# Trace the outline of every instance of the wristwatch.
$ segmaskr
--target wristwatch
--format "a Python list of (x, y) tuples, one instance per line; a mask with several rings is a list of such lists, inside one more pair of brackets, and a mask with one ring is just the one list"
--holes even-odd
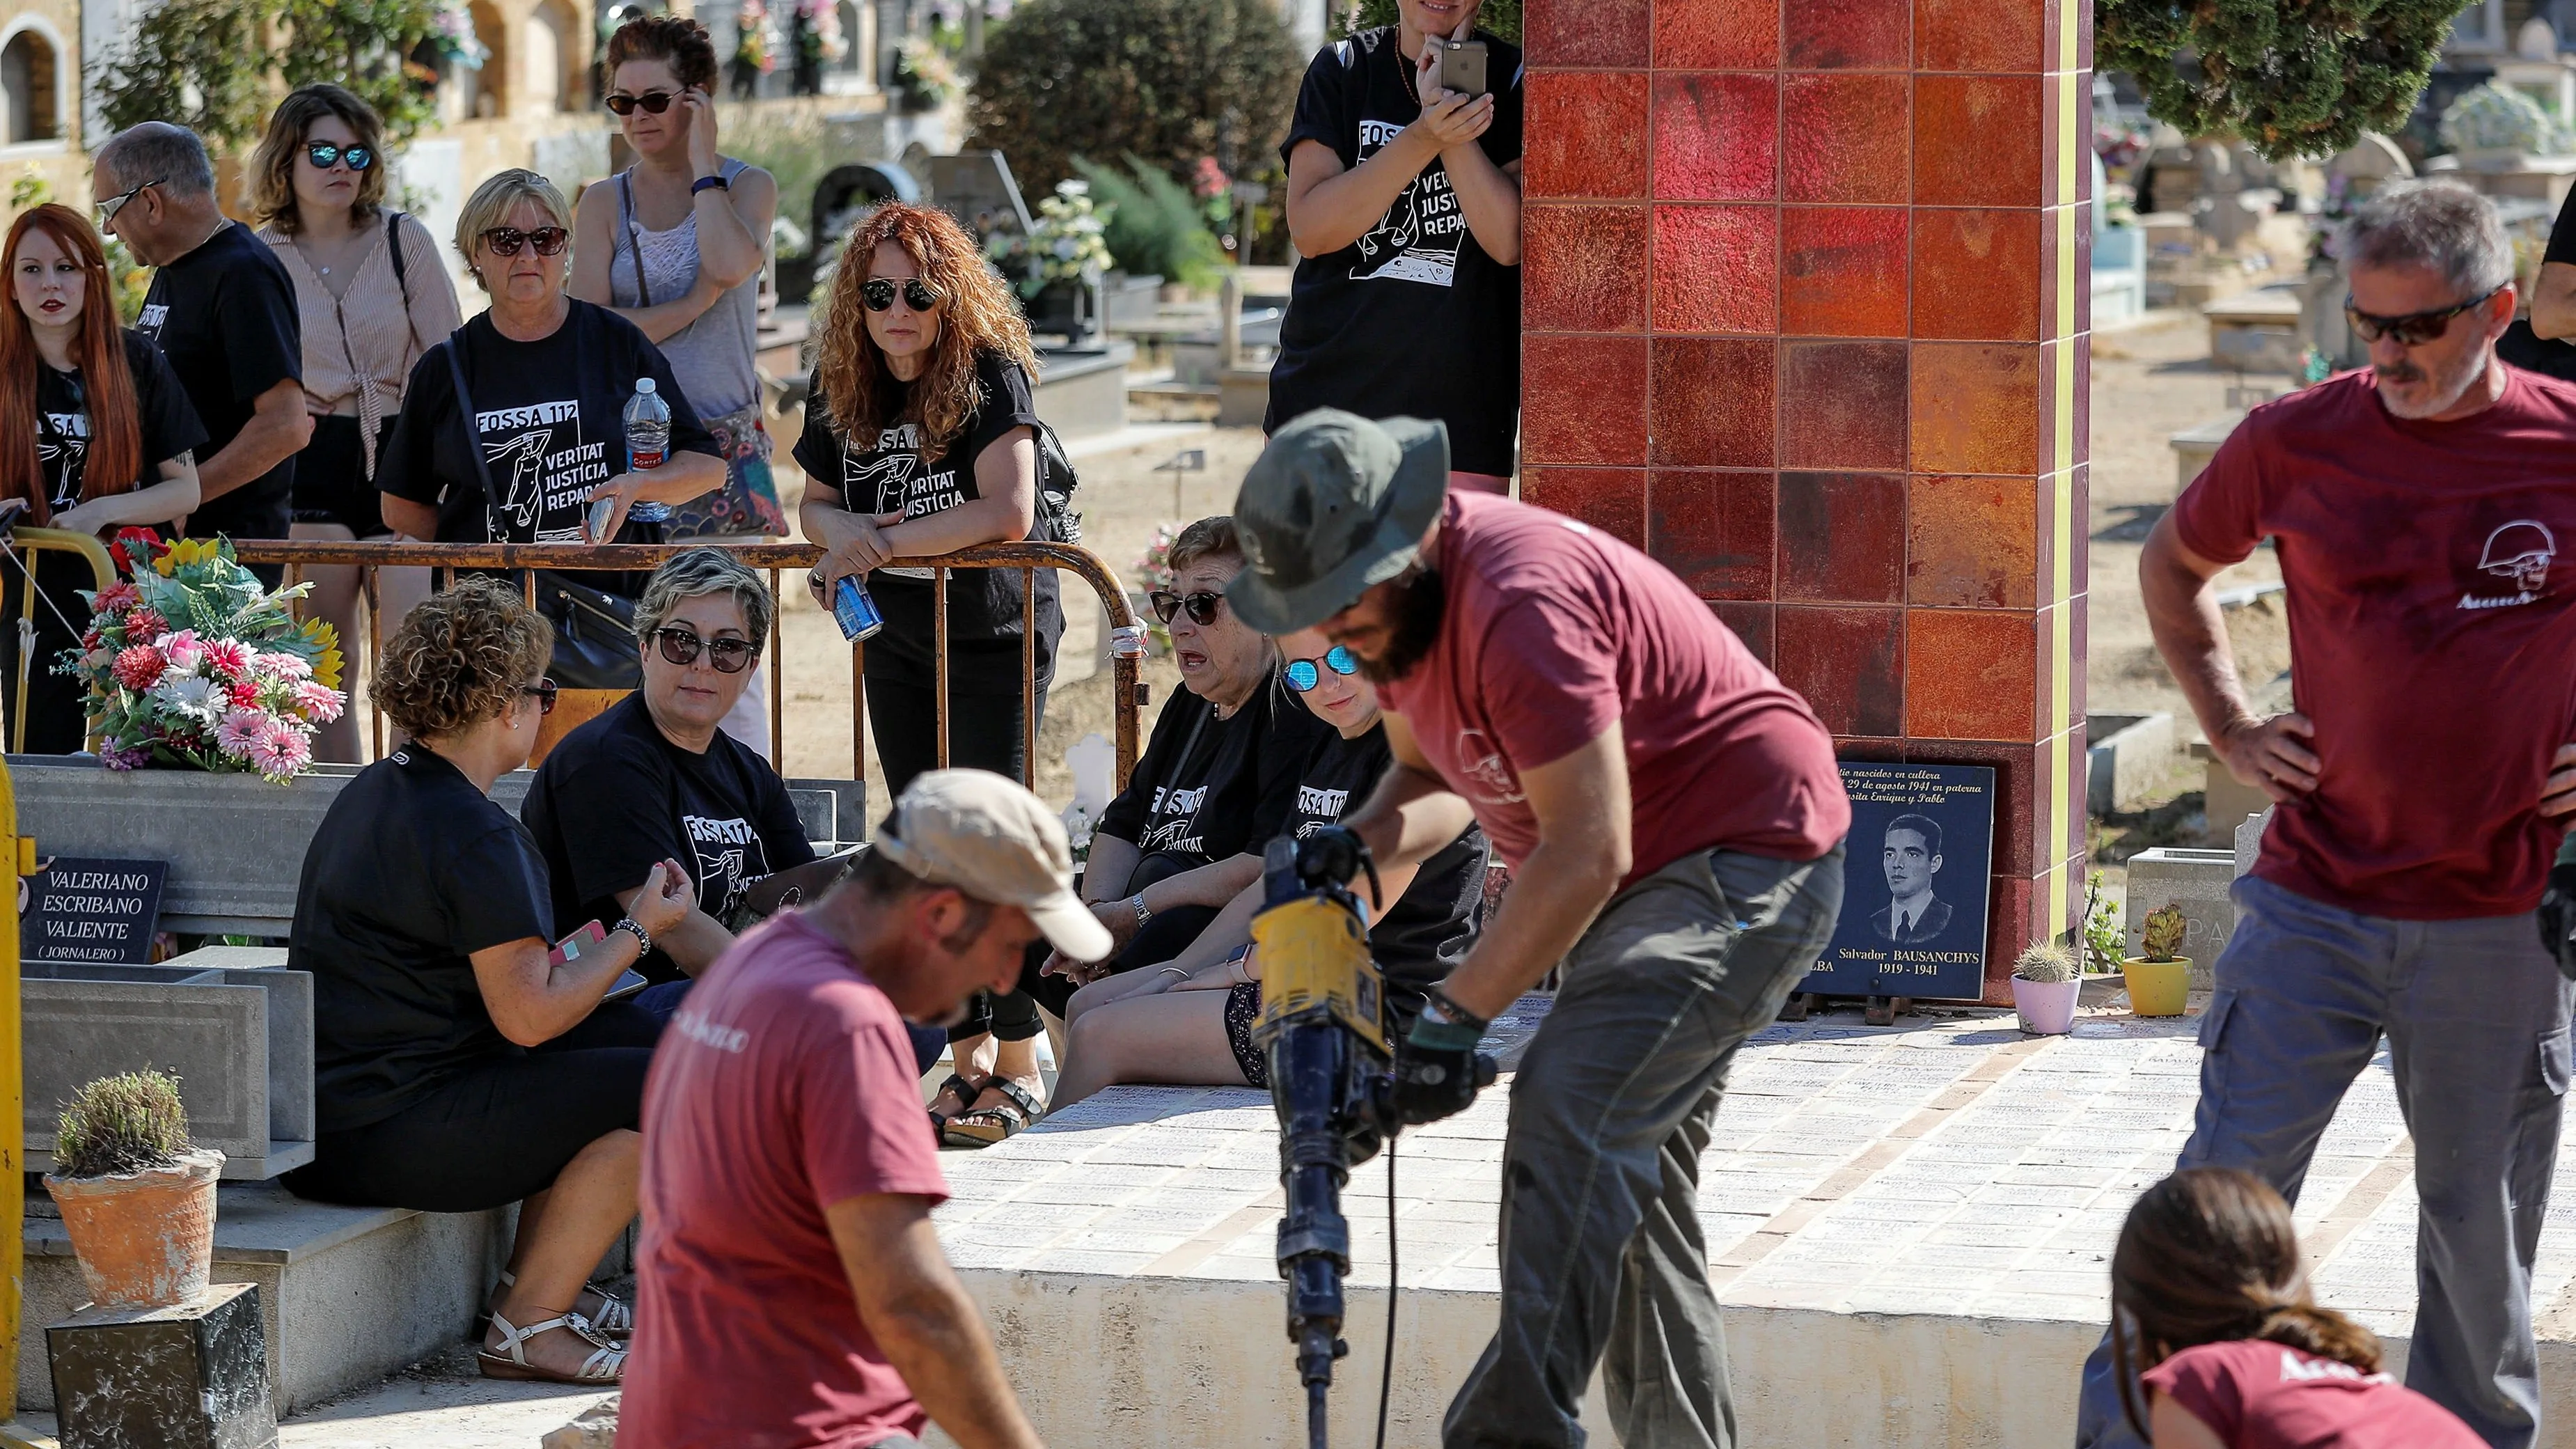
[(629, 914), (622, 918), (611, 927), (611, 931), (627, 931), (639, 942), (639, 956), (648, 953), (652, 950), (652, 943), (648, 932)]
[(691, 189), (692, 196), (704, 191), (712, 189), (729, 191), (731, 182), (722, 175), (717, 174), (697, 178), (693, 183)]
[(1130, 899), (1134, 911), (1137, 928), (1140, 930), (1147, 925), (1155, 913), (1143, 900), (1141, 891)]

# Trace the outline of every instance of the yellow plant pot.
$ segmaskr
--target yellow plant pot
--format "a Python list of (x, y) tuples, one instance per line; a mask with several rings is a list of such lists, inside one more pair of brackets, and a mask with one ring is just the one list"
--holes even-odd
[(2122, 961), (2122, 973), (2134, 1014), (2143, 1017), (2181, 1016), (2186, 1012), (2192, 960), (2179, 957), (2169, 962), (2154, 962), (2133, 958)]

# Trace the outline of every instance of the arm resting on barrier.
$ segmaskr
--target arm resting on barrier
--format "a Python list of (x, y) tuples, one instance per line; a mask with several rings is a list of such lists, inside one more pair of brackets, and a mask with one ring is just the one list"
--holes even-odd
[(955, 507), (908, 521), (888, 521), (892, 515), (880, 517), (880, 532), (896, 556), (925, 557), (949, 553), (978, 543), (1023, 540), (1035, 525), (1037, 456), (1033, 433), (1024, 426), (1001, 435), (979, 453), (974, 466), (979, 496)]
[(829, 1204), (823, 1211), (861, 1315), (886, 1356), (927, 1414), (964, 1449), (1039, 1449), (1041, 1441), (1019, 1407), (978, 1309), (944, 1256), (926, 1198), (878, 1192)]
[(159, 482), (127, 492), (93, 498), (55, 516), (51, 526), (70, 532), (101, 534), (112, 528), (153, 525), (182, 518), (200, 505), (201, 491), (193, 452), (186, 452), (158, 464)]
[(379, 493), (383, 519), (389, 528), (406, 540), (429, 541), (436, 539), (439, 512), (434, 504), (418, 502), (389, 493)]

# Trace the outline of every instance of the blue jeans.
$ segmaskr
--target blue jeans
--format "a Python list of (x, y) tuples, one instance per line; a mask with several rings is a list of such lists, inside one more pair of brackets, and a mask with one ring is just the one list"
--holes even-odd
[[(2497, 1449), (2526, 1449), (2536, 1441), (2540, 1400), (2530, 1302), (2530, 1276), (2549, 1193), (2570, 1066), (2570, 988), (2539, 944), (2532, 915), (2421, 922), (2358, 915), (2247, 876), (2233, 887), (2239, 926), (2215, 965), (2216, 991), (2199, 1029), (2204, 1054), (2195, 1130), (2176, 1165), (2237, 1167), (2262, 1178), (2295, 1202), (2313, 1153), (2347, 1089), (2387, 1039), (2400, 1110), (2413, 1137), (2418, 1196), (2417, 1305), (2406, 1384), (2442, 1405)], [(2122, 1411), (2107, 1335), (2085, 1366), (2076, 1443), (2080, 1449), (2138, 1449)]]

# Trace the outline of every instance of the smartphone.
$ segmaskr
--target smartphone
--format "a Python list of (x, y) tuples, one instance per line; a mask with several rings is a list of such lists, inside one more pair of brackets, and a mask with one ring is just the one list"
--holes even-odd
[(1488, 87), (1488, 51), (1485, 41), (1470, 40), (1462, 42), (1433, 42), (1440, 45), (1439, 86), (1443, 89), (1473, 97), (1486, 95)]
[(576, 962), (585, 954), (606, 943), (607, 932), (597, 919), (587, 922), (555, 945), (549, 952), (550, 965), (561, 966)]
[(648, 978), (631, 968), (622, 973), (620, 977), (602, 997), (603, 1003), (627, 999), (647, 989), (651, 983)]

